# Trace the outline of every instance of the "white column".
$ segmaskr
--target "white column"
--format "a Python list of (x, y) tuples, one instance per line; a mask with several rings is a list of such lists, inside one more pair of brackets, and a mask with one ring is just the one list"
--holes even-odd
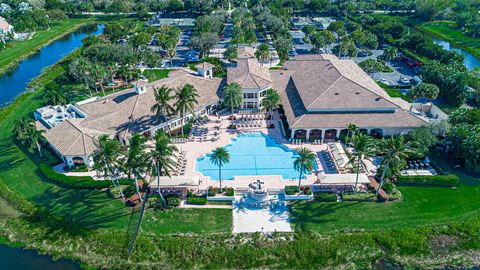
[(294, 139), (295, 130), (297, 129), (291, 129), (291, 139)]
[(323, 145), (324, 142), (325, 130), (324, 129), (320, 129), (321, 133), (321, 141)]
[(341, 129), (336, 129), (336, 139), (338, 140), (340, 135)]
[(310, 137), (309, 139), (310, 133), (311, 130), (310, 129), (306, 129), (306, 141), (309, 141)]

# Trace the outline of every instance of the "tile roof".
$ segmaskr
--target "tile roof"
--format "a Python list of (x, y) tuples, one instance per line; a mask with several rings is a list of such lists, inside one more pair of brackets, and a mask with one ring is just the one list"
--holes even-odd
[[(168, 77), (151, 83), (142, 84), (147, 88), (146, 92), (140, 95), (136, 93), (134, 89), (127, 89), (91, 102), (75, 105), (81, 110), (87, 114), (87, 117), (78, 121), (65, 121), (54, 128), (47, 131), (47, 139), (61, 154), (65, 153), (79, 155), (93, 151), (91, 147), (92, 143), (87, 142), (102, 134), (107, 134), (111, 136), (118, 136), (125, 138), (132, 134), (145, 131), (159, 124), (159, 119), (150, 110), (155, 101), (153, 88), (163, 86), (176, 89), (188, 83), (194, 86), (199, 93), (198, 103), (195, 107), (196, 110), (209, 104), (217, 102), (221, 97), (221, 91), (224, 80), (220, 78), (207, 79), (196, 75), (191, 71), (182, 69), (171, 71)], [(86, 147), (82, 147), (79, 143), (80, 136), (84, 137), (88, 144)], [(64, 136), (65, 132), (68, 136)]]
[(272, 84), (272, 81), (270, 73), (266, 68), (260, 66), (256, 58), (250, 58), (246, 59), (238, 59), (236, 67), (229, 67), (227, 70), (227, 83), (237, 82), (242, 88), (247, 89), (262, 89), (268, 87)]
[(409, 104), (391, 97), (357, 65), (352, 60), (341, 60), (332, 55), (299, 55), (293, 60), (285, 61), (284, 70), (271, 71), (273, 82), (273, 88), (279, 90), (287, 119), (291, 128), (344, 128), (350, 123), (354, 123), (360, 127), (417, 127), (425, 123), (424, 120), (409, 113)]

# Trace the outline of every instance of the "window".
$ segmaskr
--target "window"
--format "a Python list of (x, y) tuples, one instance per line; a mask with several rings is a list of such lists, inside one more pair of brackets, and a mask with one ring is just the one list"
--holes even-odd
[(268, 91), (265, 90), (260, 92), (260, 97), (262, 97), (266, 96), (266, 92)]
[(252, 99), (253, 98), (257, 98), (257, 94), (255, 93), (245, 93), (244, 96), (244, 98)]

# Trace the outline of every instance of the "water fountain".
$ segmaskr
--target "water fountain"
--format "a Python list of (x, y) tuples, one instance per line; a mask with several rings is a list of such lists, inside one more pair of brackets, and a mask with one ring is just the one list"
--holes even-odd
[(274, 209), (282, 206), (286, 206), (284, 202), (280, 202), (277, 195), (268, 195), (266, 188), (261, 186), (265, 183), (259, 180), (257, 180), (249, 185), (249, 192), (241, 198), (239, 203), (245, 207), (251, 209), (262, 209), (270, 206), (270, 209)]

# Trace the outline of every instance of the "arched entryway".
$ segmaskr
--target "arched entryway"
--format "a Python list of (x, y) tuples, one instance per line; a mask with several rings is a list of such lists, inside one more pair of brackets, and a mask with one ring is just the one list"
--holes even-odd
[(297, 129), (299, 130), (295, 130), (294, 135), (294, 139), (298, 139), (305, 140), (306, 138), (306, 134), (307, 134), (306, 130), (302, 129)]
[(322, 131), (318, 129), (315, 129), (311, 130), (309, 134), (309, 138), (311, 141), (316, 140), (321, 140), (322, 138)]
[(81, 157), (74, 157), (73, 156), (72, 161), (75, 167), (76, 166), (80, 166), (85, 165), (85, 162), (83, 158)]
[(339, 136), (340, 140), (344, 141), (347, 137), (348, 136), (350, 135), (351, 137), (351, 134), (349, 134), (349, 130), (347, 129), (342, 129), (340, 132)]
[(330, 129), (325, 131), (324, 139), (327, 140), (335, 140), (337, 136), (337, 130), (335, 129)]
[(359, 133), (368, 135), (368, 130), (366, 129), (359, 129), (358, 131)]
[(379, 138), (383, 137), (383, 129), (373, 129), (370, 131), (370, 135), (375, 138)]

